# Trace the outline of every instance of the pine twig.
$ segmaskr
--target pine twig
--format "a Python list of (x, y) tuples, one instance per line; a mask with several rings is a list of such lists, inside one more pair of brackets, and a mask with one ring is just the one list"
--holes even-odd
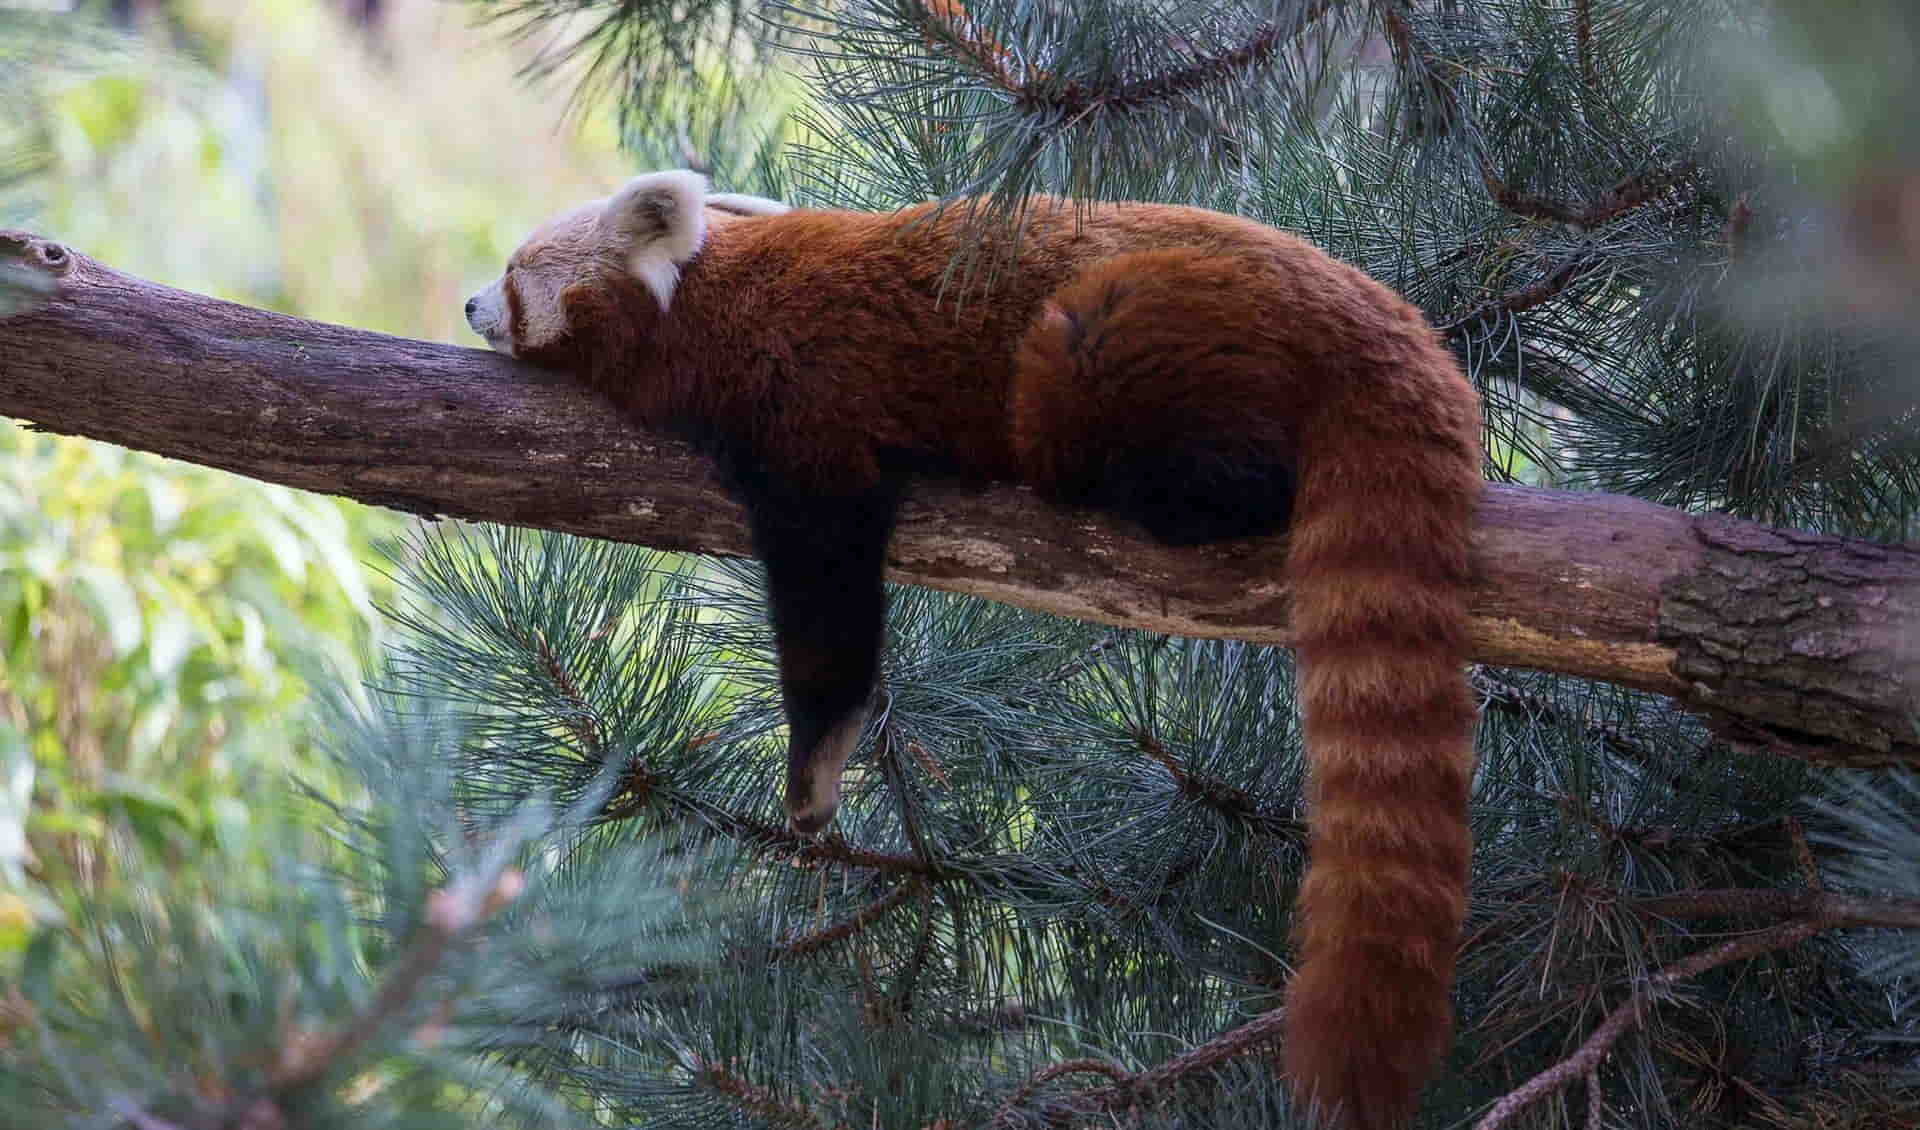
[(584, 754), (597, 761), (602, 758), (604, 747), (596, 713), (542, 633), (536, 629), (526, 635), (514, 632), (521, 645), (537, 655), (543, 671), (567, 703), (568, 711), (563, 723), (579, 743)]
[(1207, 774), (1195, 773), (1186, 767), (1151, 733), (1140, 727), (1130, 727), (1129, 732), (1146, 756), (1164, 767), (1182, 793), (1232, 819), (1244, 822), (1258, 832), (1285, 840), (1305, 840), (1305, 827), (1301, 821), (1264, 810), (1252, 793)]
[(1499, 176), (1484, 153), (1476, 150), (1475, 159), (1482, 182), (1490, 198), (1503, 209), (1521, 217), (1563, 223), (1587, 230), (1598, 228), (1656, 198), (1692, 171), (1692, 163), (1685, 161), (1669, 167), (1643, 170), (1622, 179), (1590, 204), (1580, 205), (1520, 191)]
[(520, 895), (525, 879), (518, 869), (505, 868), (488, 883), (468, 882), (434, 891), (428, 897), (421, 930), (390, 969), (366, 1008), (342, 1027), (326, 1033), (292, 1035), (280, 1050), (267, 1080), (271, 1090), (279, 1095), (308, 1086), (322, 1078), (328, 1071), (372, 1040), (391, 1020), (411, 1002), (454, 945), (501, 906)]
[(895, 1018), (906, 1018), (912, 1014), (915, 993), (920, 978), (933, 951), (933, 930), (934, 920), (932, 892), (923, 886), (921, 900), (921, 919), (913, 952), (894, 992), (890, 1015)]
[(771, 960), (775, 962), (806, 956), (860, 933), (892, 911), (903, 905), (918, 892), (926, 889), (926, 883), (917, 877), (897, 884), (888, 892), (841, 921), (814, 931), (793, 937), (776, 945)]
[(1410, 17), (1412, 0), (1388, 0), (1380, 5), (1382, 28), (1400, 73), (1418, 94), (1423, 103), (1415, 103), (1416, 108), (1434, 107), (1437, 112), (1421, 116), (1414, 123), (1415, 130), (1422, 133), (1430, 123), (1436, 136), (1449, 134), (1459, 123), (1459, 107), (1456, 93), (1438, 77), (1435, 57), (1423, 48), (1413, 28)]
[(1576, 0), (1575, 11), (1575, 26), (1576, 46), (1580, 71), (1584, 84), (1589, 91), (1597, 88), (1597, 72), (1594, 59), (1591, 0)]
[(756, 846), (785, 852), (789, 859), (805, 864), (836, 863), (894, 874), (919, 876), (936, 881), (947, 881), (957, 876), (946, 869), (915, 856), (875, 851), (850, 844), (835, 834), (812, 838), (804, 836), (785, 827), (706, 804), (695, 805), (689, 802), (686, 806), (716, 831)]
[(1731, 940), (1665, 967), (1654, 975), (1624, 1003), (1617, 1007), (1573, 1054), (1502, 1097), (1476, 1125), (1474, 1130), (1497, 1130), (1525, 1108), (1571, 1083), (1594, 1073), (1612, 1045), (1641, 1019), (1656, 993), (1728, 963), (1791, 947), (1837, 923), (1815, 918), (1786, 922), (1755, 934)]
[(1591, 245), (1583, 245), (1539, 280), (1484, 303), (1462, 315), (1438, 325), (1440, 332), (1449, 333), (1488, 321), (1498, 316), (1516, 314), (1543, 304), (1570, 289), (1572, 284), (1585, 276), (1584, 269), (1595, 261)]
[(778, 1126), (799, 1127), (805, 1130), (828, 1130), (827, 1126), (810, 1109), (783, 1101), (766, 1088), (757, 1086), (735, 1074), (719, 1063), (695, 1058), (695, 1079), (698, 1084), (729, 1099), (739, 1110)]
[(961, 0), (929, 0), (919, 6), (922, 35), (929, 43), (945, 43), (1024, 110), (1048, 110), (1057, 122), (1070, 123), (1098, 110), (1132, 112), (1154, 105), (1166, 104), (1206, 86), (1229, 80), (1250, 69), (1262, 66), (1342, 0), (1312, 0), (1302, 5), (1296, 17), (1287, 23), (1265, 22), (1257, 26), (1240, 44), (1157, 75), (1099, 83), (1066, 82), (1049, 88), (1053, 75), (1020, 59), (971, 17)]
[(115, 1099), (110, 1104), (116, 1117), (122, 1120), (135, 1130), (185, 1130), (173, 1122), (150, 1114), (124, 1099)]
[(1823, 928), (1874, 927), (1920, 930), (1920, 900), (1900, 898), (1873, 899), (1814, 890), (1741, 889), (1735, 888), (1681, 893), (1633, 900), (1630, 907), (1643, 913), (1670, 918), (1767, 915), (1819, 921)]
[(1276, 1008), (1144, 1071), (1130, 1073), (1104, 1061), (1087, 1059), (1065, 1061), (1040, 1070), (1010, 1097), (987, 1124), (987, 1130), (999, 1130), (1010, 1123), (1014, 1110), (1045, 1082), (1061, 1075), (1089, 1070), (1109, 1076), (1111, 1085), (1090, 1087), (1064, 1097), (1057, 1105), (1068, 1111), (1117, 1111), (1136, 1106), (1186, 1077), (1211, 1068), (1278, 1039), (1284, 1020), (1284, 1009)]
[(917, 858), (930, 869), (936, 865), (924, 832), (918, 807), (914, 801), (898, 751), (898, 736), (891, 716), (892, 698), (891, 693), (883, 692), (885, 700), (880, 712), (880, 724), (875, 759), (881, 767), (887, 788), (895, 803), (902, 827)]
[(951, 1018), (950, 1025), (952, 1029), (963, 1034), (979, 1036), (1023, 1030), (1034, 1022), (1026, 1001), (1017, 998), (994, 1008), (959, 1014)]
[(1059, 1062), (1037, 1070), (1009, 1095), (986, 1125), (986, 1130), (997, 1130), (1011, 1123), (1014, 1112), (1047, 1082), (1069, 1074), (1094, 1073), (1105, 1075), (1117, 1085), (1125, 1086), (1133, 1079), (1132, 1074), (1107, 1061), (1090, 1058), (1084, 1058)]
[(1129, 1105), (1154, 1094), (1190, 1074), (1210, 1068), (1278, 1039), (1284, 1019), (1284, 1009), (1273, 1008), (1250, 1021), (1217, 1036), (1207, 1042), (1135, 1075), (1125, 1088), (1126, 1094), (1109, 1092), (1116, 1105)]
[[(1610, 749), (1649, 771), (1670, 772), (1669, 766), (1675, 759), (1673, 752), (1656, 750), (1620, 726), (1576, 715), (1550, 698), (1526, 689), (1484, 667), (1476, 670), (1473, 677), (1474, 686), (1484, 695), (1489, 706), (1526, 717), (1527, 721), (1544, 720), (1577, 728), (1598, 739)], [(1703, 745), (1693, 751), (1696, 755), (1703, 750)]]

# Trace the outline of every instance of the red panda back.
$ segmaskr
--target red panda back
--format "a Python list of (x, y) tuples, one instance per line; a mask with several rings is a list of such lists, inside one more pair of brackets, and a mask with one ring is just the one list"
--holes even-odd
[(1303, 244), (1283, 239), (1257, 251), (1172, 250), (1124, 255), (1098, 263), (1057, 294), (1022, 342), (1011, 410), (1015, 456), (1025, 476), (1050, 494), (1128, 513), (1168, 540), (1191, 541), (1272, 531), (1292, 513), (1286, 561), (1310, 771), (1311, 864), (1298, 899), (1300, 967), (1288, 991), (1285, 1061), (1298, 1089), (1353, 1130), (1401, 1126), (1447, 1042), (1453, 960), (1464, 910), (1470, 846), (1466, 817), (1475, 711), (1465, 672), (1469, 533), (1481, 480), (1478, 398), (1415, 310), (1385, 288)]

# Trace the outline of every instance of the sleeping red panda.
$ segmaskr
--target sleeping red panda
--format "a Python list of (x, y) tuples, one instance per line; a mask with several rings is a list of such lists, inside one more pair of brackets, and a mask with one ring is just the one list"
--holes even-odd
[(1299, 894), (1301, 967), (1288, 990), (1285, 1065), (1297, 1089), (1347, 1127), (1370, 1130), (1404, 1124), (1449, 1035), (1448, 991), (1465, 903), (1470, 844), (1466, 817), (1476, 711), (1464, 673), (1470, 523), (1482, 480), (1478, 397), (1416, 309), (1365, 274), (1280, 231), (1234, 216), (1166, 205), (1031, 201), (1016, 266), (961, 303), (942, 288), (965, 231), (960, 209), (920, 206), (889, 214), (794, 210), (754, 197), (708, 197), (700, 175), (662, 171), (548, 222), (512, 254), (504, 276), (466, 304), (470, 324), (498, 350), (578, 374), (641, 426), (683, 436), (711, 454), (746, 511), (765, 571), (789, 732), (786, 808), (794, 828), (812, 834), (833, 817), (840, 773), (862, 731), (876, 678), (885, 610), (883, 561), (904, 479), (914, 474), (1028, 482), (1052, 499), (1112, 511), (1175, 545), (1288, 531), (1286, 562), (1310, 769), (1311, 866)]

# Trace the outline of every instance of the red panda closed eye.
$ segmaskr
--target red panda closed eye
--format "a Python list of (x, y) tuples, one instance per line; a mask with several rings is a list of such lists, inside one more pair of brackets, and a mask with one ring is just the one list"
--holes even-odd
[(1288, 988), (1285, 1063), (1296, 1089), (1352, 1130), (1402, 1126), (1449, 1036), (1448, 992), (1466, 896), (1470, 841), (1466, 818), (1475, 713), (1465, 674), (1469, 532), (1481, 481), (1478, 397), (1416, 309), (1386, 288), (1289, 234), (1237, 217), (1176, 206), (1032, 201), (1015, 269), (960, 303), (945, 288), (947, 267), (964, 239), (962, 209), (911, 208), (890, 214), (794, 210), (751, 198), (710, 198), (696, 173), (653, 173), (536, 231), (511, 258), (505, 276), (469, 302), (469, 322), (498, 349), (575, 372), (616, 401), (638, 423), (679, 433), (713, 454), (747, 513), (766, 574), (789, 732), (786, 808), (795, 828), (812, 833), (832, 818), (841, 770), (860, 736), (876, 676), (884, 617), (883, 560), (903, 480), (915, 474), (1026, 481), (1055, 499), (1116, 512), (1174, 545), (1288, 531), (1286, 557), (1310, 774), (1311, 864), (1299, 895), (1300, 970)]

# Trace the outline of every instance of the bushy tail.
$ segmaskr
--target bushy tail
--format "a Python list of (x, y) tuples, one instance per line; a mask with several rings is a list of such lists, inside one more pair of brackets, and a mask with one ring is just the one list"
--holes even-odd
[[(1451, 1022), (1448, 994), (1465, 906), (1471, 847), (1466, 817), (1473, 758), (1474, 704), (1464, 669), (1470, 527), (1480, 481), (1478, 418), (1473, 394), (1444, 352), (1421, 342), (1392, 381), (1362, 382), (1315, 414), (1305, 431), (1287, 562), (1309, 765), (1310, 866), (1299, 895), (1297, 937), (1300, 965), (1287, 994), (1285, 1064), (1297, 1092), (1348, 1130), (1386, 1130), (1411, 1117), (1415, 1096), (1445, 1050)], [(1409, 388), (1408, 372), (1432, 377)]]
[(1123, 513), (1175, 544), (1273, 531), (1288, 511), (1287, 479), (1294, 477), (1287, 564), (1310, 764), (1311, 865), (1300, 894), (1300, 968), (1289, 991), (1285, 1059), (1296, 1090), (1351, 1130), (1382, 1130), (1402, 1124), (1447, 1043), (1448, 993), (1465, 903), (1470, 847), (1466, 816), (1475, 711), (1464, 673), (1469, 539), (1482, 462), (1477, 395), (1414, 308), (1355, 271), (1278, 237), (1255, 256), (1194, 247), (1130, 253), (1097, 263), (1057, 293), (1022, 342), (1012, 400), (1011, 451), (1024, 477), (1050, 495)]

